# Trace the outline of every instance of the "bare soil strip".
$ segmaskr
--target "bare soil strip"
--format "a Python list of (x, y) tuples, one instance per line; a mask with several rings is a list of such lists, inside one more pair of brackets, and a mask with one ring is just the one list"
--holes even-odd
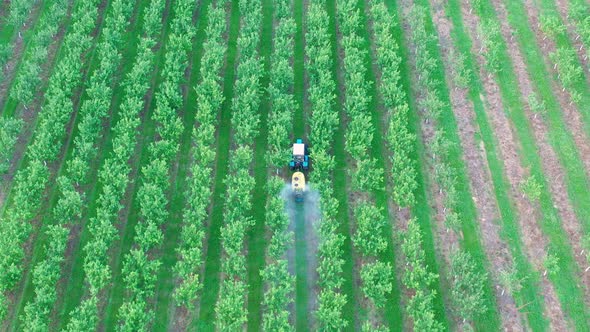
[(585, 125), (580, 112), (583, 112), (572, 102), (570, 94), (563, 88), (557, 79), (558, 71), (553, 67), (553, 63), (548, 57), (549, 54), (556, 51), (556, 46), (554, 41), (546, 37), (540, 29), (540, 25), (539, 18), (540, 14), (534, 3), (530, 0), (525, 0), (524, 4), (527, 11), (529, 23), (536, 36), (536, 41), (543, 53), (546, 67), (553, 76), (552, 85), (552, 89), (559, 103), (560, 108), (563, 113), (563, 117), (579, 151), (579, 155), (584, 164), (587, 176), (590, 176), (590, 139), (584, 128)]
[(499, 209), (493, 193), (494, 189), (485, 153), (486, 148), (494, 149), (494, 147), (486, 147), (482, 141), (476, 141), (476, 136), (480, 130), (476, 121), (472, 103), (470, 102), (467, 89), (461, 89), (455, 86), (451, 80), (452, 74), (450, 53), (453, 49), (453, 43), (451, 37), (452, 24), (445, 16), (443, 4), (438, 0), (432, 0), (432, 6), (434, 23), (438, 30), (440, 46), (445, 62), (447, 75), (447, 84), (450, 88), (452, 106), (458, 126), (461, 143), (464, 152), (463, 159), (466, 165), (474, 201), (477, 208), (481, 235), (487, 255), (492, 267), (493, 278), (496, 282), (495, 291), (503, 322), (503, 328), (510, 330), (523, 330), (522, 322), (523, 320), (512, 296), (503, 296), (502, 288), (498, 283), (498, 272), (509, 269), (513, 258), (506, 243), (500, 238)]
[[(472, 51), (476, 55), (480, 70), (479, 74), (486, 92), (486, 109), (497, 140), (500, 153), (506, 167), (506, 174), (511, 186), (510, 198), (515, 203), (519, 216), (518, 221), (528, 258), (539, 272), (543, 269), (543, 259), (546, 255), (546, 251), (549, 241), (540, 228), (539, 223), (541, 219), (540, 211), (527, 199), (520, 193), (519, 184), (528, 177), (528, 171), (523, 165), (518, 152), (522, 149), (513, 125), (507, 117), (505, 113), (499, 86), (492, 76), (485, 69), (485, 60), (480, 52), (481, 42), (476, 33), (479, 19), (472, 11), (466, 2), (462, 2), (462, 11), (465, 24), (469, 31), (473, 42)], [(550, 320), (551, 330), (562, 330), (566, 329), (564, 315), (552, 283), (546, 278), (541, 279), (545, 303), (545, 314)]]
[[(586, 267), (585, 256), (578, 254), (582, 251), (581, 242), (582, 230), (574, 212), (572, 204), (568, 197), (567, 187), (564, 180), (565, 172), (558, 159), (558, 156), (549, 142), (547, 125), (543, 120), (541, 116), (536, 116), (526, 107), (526, 113), (531, 125), (544, 171), (549, 187), (554, 204), (558, 210), (561, 217), (563, 227), (567, 234), (577, 262), (580, 267)], [(502, 23), (501, 30), (502, 35), (508, 46), (508, 52), (513, 61), (513, 65), (519, 81), (519, 87), (522, 96), (529, 96), (534, 91), (520, 47), (516, 39), (512, 38), (513, 32), (508, 24), (507, 13), (503, 4), (498, 1), (493, 1), (497, 13), (499, 18)], [(590, 295), (588, 291), (590, 284), (590, 274), (581, 274), (579, 276), (585, 286), (584, 288), (587, 303)]]

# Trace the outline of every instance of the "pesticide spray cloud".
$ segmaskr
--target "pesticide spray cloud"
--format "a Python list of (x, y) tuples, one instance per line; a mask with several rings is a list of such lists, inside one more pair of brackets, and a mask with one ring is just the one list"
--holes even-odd
[[(296, 202), (293, 193), (289, 184), (286, 184), (281, 191), (281, 196), (285, 203), (285, 211), (289, 217), (290, 223), (289, 228), (294, 234), (295, 241), (288, 249), (287, 254), (290, 272), (300, 278), (305, 278), (309, 300), (308, 307), (309, 312), (317, 310), (315, 291), (317, 283), (317, 254), (318, 244), (317, 229), (321, 216), (321, 212), (319, 204), (320, 193), (315, 190), (311, 184), (307, 183), (308, 190), (305, 192), (303, 202)], [(310, 314), (310, 319), (313, 319)]]

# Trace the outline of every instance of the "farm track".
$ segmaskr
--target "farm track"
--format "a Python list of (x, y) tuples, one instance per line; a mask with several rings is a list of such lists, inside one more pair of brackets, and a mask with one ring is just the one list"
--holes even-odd
[[(255, 186), (252, 196), (254, 204), (251, 213), (255, 224), (250, 228), (246, 235), (247, 271), (247, 281), (248, 285), (247, 306), (248, 317), (247, 322), (247, 329), (252, 332), (259, 331), (262, 327), (262, 305), (264, 286), (260, 273), (265, 266), (266, 239), (265, 235), (266, 205), (261, 204), (267, 199), (268, 166), (266, 156), (268, 145), (268, 118), (270, 110), (270, 96), (267, 90), (269, 86), (273, 32), (273, 5), (272, 0), (262, 0), (262, 23), (259, 46), (259, 56), (263, 63), (263, 74), (260, 80), (260, 85), (262, 93), (259, 109), (260, 119), (258, 136), (255, 140), (253, 170), (255, 181)], [(260, 205), (255, 204), (260, 201)]]
[[(187, 85), (183, 87), (185, 99), (183, 109), (184, 109), (183, 124), (185, 129), (180, 139), (181, 143), (177, 160), (173, 163), (176, 165), (171, 187), (172, 196), (170, 203), (170, 220), (176, 220), (176, 223), (167, 223), (165, 227), (164, 241), (161, 247), (162, 261), (163, 265), (160, 271), (156, 288), (155, 304), (156, 314), (153, 327), (154, 331), (182, 330), (186, 328), (186, 319), (180, 319), (178, 308), (171, 295), (175, 285), (175, 274), (172, 269), (175, 265), (177, 260), (177, 248), (180, 241), (182, 222), (182, 212), (186, 202), (187, 183), (190, 164), (194, 162), (191, 157), (192, 134), (195, 123), (195, 115), (197, 110), (196, 101), (197, 96), (195, 89), (200, 78), (201, 61), (203, 54), (203, 43), (206, 37), (205, 31), (209, 23), (209, 5), (212, 0), (202, 0), (195, 12), (193, 20), (198, 28), (193, 42), (192, 54), (188, 56), (191, 60), (187, 70), (188, 75), (186, 79)], [(178, 321), (183, 321), (183, 325), (177, 325)]]
[(215, 181), (212, 197), (212, 206), (206, 240), (207, 248), (204, 253), (205, 260), (203, 278), (203, 291), (199, 305), (199, 312), (189, 325), (189, 329), (197, 329), (201, 331), (213, 331), (215, 318), (214, 308), (219, 292), (220, 286), (221, 242), (220, 235), (223, 222), (223, 212), (226, 189), (225, 179), (229, 169), (228, 158), (230, 149), (231, 117), (231, 110), (236, 72), (237, 40), (240, 29), (240, 14), (238, 0), (231, 0), (231, 12), (230, 16), (228, 42), (223, 89), (224, 100), (219, 118), (216, 143)]
[[(400, 5), (397, 0), (383, 0), (390, 13), (394, 14), (397, 21), (394, 27), (393, 34), (399, 45), (400, 49), (399, 55), (401, 59), (401, 65), (400, 69), (401, 83), (406, 96), (406, 101), (410, 108), (409, 117), (410, 125), (408, 129), (411, 134), (416, 135), (416, 141), (413, 151), (415, 151), (411, 158), (419, 164), (425, 154), (425, 145), (420, 135), (419, 120), (417, 116), (417, 106), (415, 102), (415, 96), (411, 88), (412, 84), (410, 57), (407, 41), (404, 39), (402, 20), (398, 14)], [(421, 167), (416, 167), (416, 186), (415, 195), (416, 203), (411, 212), (416, 218), (421, 230), (426, 262), (431, 269), (433, 273), (440, 274), (439, 265), (443, 262), (436, 250), (435, 241), (433, 232), (435, 229), (434, 211), (430, 204), (430, 198), (428, 188), (429, 183), (424, 171)], [(436, 293), (434, 300), (435, 312), (438, 320), (447, 328), (451, 326), (449, 309), (445, 309), (445, 303), (443, 299), (447, 295), (448, 289), (440, 277), (439, 280), (432, 288)]]
[[(295, 20), (296, 26), (294, 45), (293, 67), (294, 73), (293, 92), (295, 101), (297, 106), (294, 111), (293, 116), (293, 139), (300, 138), (307, 138), (306, 132), (310, 132), (306, 128), (306, 96), (305, 91), (306, 81), (304, 65), (305, 59), (305, 36), (306, 30), (304, 24), (305, 21), (306, 5), (304, 0), (293, 0), (293, 16)], [(307, 256), (309, 249), (306, 240), (306, 231), (303, 223), (296, 223), (294, 234), (295, 260), (295, 274), (296, 278), (295, 287), (295, 305), (293, 318), (296, 331), (300, 332), (308, 330), (313, 324), (314, 320), (310, 313), (312, 308), (310, 301), (316, 298), (315, 294), (309, 294), (309, 290), (314, 288), (311, 284), (312, 280), (307, 280), (310, 274)]]
[(345, 116), (344, 105), (344, 87), (343, 78), (339, 73), (339, 67), (338, 57), (340, 50), (338, 39), (336, 12), (337, 8), (335, 0), (326, 0), (325, 3), (329, 19), (328, 28), (334, 61), (332, 61), (332, 78), (336, 84), (335, 95), (336, 95), (334, 107), (338, 110), (340, 122), (334, 133), (334, 140), (332, 146), (335, 165), (332, 182), (333, 185), (334, 195), (338, 202), (338, 207), (336, 218), (339, 222), (338, 233), (344, 237), (342, 248), (342, 256), (344, 263), (342, 267), (343, 273), (343, 284), (341, 288), (341, 292), (346, 295), (347, 301), (342, 310), (342, 316), (344, 320), (349, 321), (345, 331), (352, 331), (360, 329), (360, 322), (356, 313), (358, 313), (360, 308), (357, 303), (358, 299), (356, 292), (360, 291), (355, 288), (355, 278), (353, 250), (350, 231), (349, 208), (346, 173), (347, 155), (344, 146), (346, 129), (345, 124), (342, 120)]
[[(62, 330), (66, 325), (69, 314), (81, 300), (85, 292), (84, 283), (84, 250), (82, 250), (90, 239), (91, 235), (87, 227), (88, 219), (96, 214), (98, 194), (102, 192), (102, 185), (96, 181), (89, 200), (89, 204), (86, 216), (82, 219), (81, 226), (77, 231), (78, 236), (74, 237), (68, 245), (68, 253), (73, 256), (65, 261), (69, 263), (65, 268), (67, 272), (61, 279), (59, 291), (69, 295), (57, 297), (63, 301), (58, 301), (54, 309), (57, 327)], [(163, 41), (157, 47), (155, 69), (150, 80), (150, 87), (146, 95), (144, 110), (140, 116), (142, 120), (139, 130), (140, 135), (135, 150), (134, 156), (130, 162), (132, 171), (129, 178), (134, 178), (138, 175), (140, 167), (145, 157), (145, 147), (153, 136), (155, 125), (151, 119), (153, 95), (161, 80), (160, 70), (162, 66), (165, 44), (167, 40), (167, 25), (165, 21), (160, 40)], [(138, 181), (130, 181), (123, 202), (123, 207), (119, 213), (119, 220), (123, 220), (117, 226), (122, 233), (127, 223), (131, 201), (130, 197), (135, 191)], [(102, 160), (97, 160), (97, 165), (103, 165), (106, 157), (111, 151), (104, 151)], [(115, 242), (110, 251), (115, 252), (119, 250), (120, 242)], [(168, 0), (163, 16), (166, 17), (172, 0)]]
[[(123, 75), (119, 75), (113, 79), (113, 97), (111, 100), (110, 115), (105, 116), (106, 122), (102, 124), (103, 128), (102, 134), (98, 137), (102, 137), (97, 144), (97, 149), (98, 153), (95, 160), (102, 160), (106, 154), (105, 151), (110, 151), (109, 145), (111, 140), (109, 128), (116, 122), (118, 112), (113, 109), (118, 109), (121, 102), (120, 96), (123, 94), (123, 87), (121, 83)], [(48, 222), (44, 222), (38, 237), (35, 241), (35, 248), (31, 266), (36, 266), (38, 262), (44, 254), (43, 250), (48, 241), (48, 237), (45, 231), (49, 225), (55, 223), (53, 212), (60, 195), (58, 188), (54, 188), (50, 195), (49, 204), (41, 214), (44, 215), (43, 220), (49, 220)], [(25, 286), (17, 307), (19, 315), (23, 315), (24, 304), (33, 298), (35, 289), (30, 280), (30, 273), (27, 273), (25, 279)], [(135, 51), (136, 42), (130, 42), (123, 53), (128, 57), (123, 56), (121, 68), (126, 67), (124, 63), (131, 59)], [(94, 192), (95, 185), (95, 181), (89, 181), (92, 183), (83, 185), (83, 192), (89, 191)], [(70, 141), (68, 144), (67, 160), (71, 160), (73, 153), (74, 146)], [(97, 178), (96, 174), (97, 168), (91, 168), (88, 178), (93, 179)], [(75, 126), (69, 137), (73, 139), (77, 137), (78, 133), (78, 126)], [(63, 169), (64, 162), (57, 177), (68, 171)], [(136, 21), (137, 13), (132, 16), (131, 22)], [(85, 102), (83, 99), (80, 104)], [(131, 28), (129, 31), (135, 30)], [(130, 38), (130, 35), (125, 38)], [(17, 331), (19, 326), (16, 326)]]
[[(548, 239), (549, 247), (544, 250), (551, 250), (560, 257), (559, 265), (561, 273), (547, 277), (554, 285), (563, 309), (569, 316), (573, 310), (579, 316), (583, 301), (577, 281), (575, 261), (569, 246), (568, 236), (558, 222), (560, 218), (557, 206), (553, 203), (551, 193), (547, 187), (547, 180), (555, 180), (559, 176), (550, 174), (545, 178), (544, 171), (551, 171), (543, 168), (542, 159), (537, 153), (544, 151), (538, 151), (534, 136), (534, 125), (536, 120), (533, 114), (526, 113), (522, 96), (531, 92), (529, 77), (525, 75), (526, 69), (521, 56), (517, 53), (519, 47), (507, 31), (506, 25), (502, 26), (503, 39), (500, 45), (500, 60), (506, 64), (496, 77), (503, 103), (508, 111), (506, 115), (513, 124), (516, 135), (522, 146), (521, 153), (523, 166), (541, 183), (540, 198), (538, 204), (542, 214), (538, 223)], [(490, 1), (482, 2), (482, 11), (476, 10), (478, 16), (482, 19), (495, 21), (505, 16), (497, 16), (496, 10)], [(548, 310), (551, 310), (559, 316), (560, 309), (553, 307)], [(543, 268), (541, 263), (537, 268)], [(536, 252), (542, 249), (537, 247)], [(556, 321), (552, 317), (552, 322)], [(520, 94), (521, 90), (525, 93)]]
[[(450, 144), (447, 157), (449, 166), (455, 171), (455, 187), (459, 204), (455, 208), (461, 219), (461, 237), (459, 241), (464, 250), (470, 253), (473, 258), (478, 269), (487, 273), (489, 269), (489, 262), (486, 257), (484, 247), (479, 238), (480, 231), (477, 222), (477, 211), (473, 199), (467, 175), (467, 168), (463, 160), (464, 152), (461, 147), (456, 120), (450, 106), (450, 92), (447, 87), (441, 54), (437, 44), (430, 43), (427, 47), (435, 62), (431, 77), (436, 83), (439, 98), (445, 106), (441, 110), (441, 114), (438, 120), (438, 129), (444, 129), (443, 134)], [(501, 320), (490, 279), (486, 278), (483, 297), (487, 310), (485, 314), (475, 322), (477, 328), (494, 330), (500, 328)], [(430, 13), (428, 1), (415, 1), (414, 4), (425, 7), (425, 29), (428, 34), (437, 36)], [(426, 140), (431, 140), (433, 133), (429, 131), (434, 129), (427, 123), (421, 122), (422, 130)], [(440, 239), (441, 245), (448, 241), (444, 239)], [(411, 3), (405, 2), (407, 7)]]

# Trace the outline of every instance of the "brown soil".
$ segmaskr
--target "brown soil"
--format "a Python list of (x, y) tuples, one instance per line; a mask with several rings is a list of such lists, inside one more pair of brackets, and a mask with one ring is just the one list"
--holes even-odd
[[(590, 176), (590, 140), (584, 129), (584, 122), (575, 104), (571, 101), (571, 97), (568, 92), (564, 90), (557, 78), (552, 81), (552, 89), (559, 103), (564, 116), (563, 117), (567, 125), (577, 147), (579, 151), (579, 155), (584, 164), (587, 176)], [(548, 55), (556, 50), (556, 45), (550, 38), (546, 38), (539, 27), (539, 11), (531, 0), (527, 0), (523, 2), (527, 11), (530, 25), (533, 29), (536, 35), (537, 43), (545, 57), (545, 63), (547, 68), (553, 75), (553, 77), (557, 77), (558, 72), (554, 68), (554, 63), (549, 59)]]
[[(568, 234), (570, 239), (574, 254), (581, 252), (580, 238), (581, 234), (580, 225), (573, 211), (572, 205), (567, 196), (567, 189), (563, 180), (564, 175), (564, 171), (559, 162), (555, 152), (547, 140), (547, 134), (548, 130), (541, 117), (535, 117), (529, 109), (525, 107), (526, 114), (529, 119), (537, 145), (537, 151), (541, 158), (543, 168), (555, 207), (558, 209), (564, 229)], [(515, 72), (519, 81), (519, 88), (523, 96), (528, 96), (533, 90), (532, 84), (519, 46), (516, 40), (511, 37), (513, 33), (507, 22), (507, 14), (503, 4), (494, 1), (494, 5), (497, 12), (502, 23), (502, 34), (508, 46), (508, 52), (512, 59)], [(587, 291), (590, 280), (590, 275), (581, 275), (580, 278), (586, 286), (585, 289)], [(584, 256), (576, 255), (576, 259), (581, 267), (586, 265)]]
[[(462, 8), (465, 26), (467, 31), (472, 33), (471, 38), (473, 42), (472, 53), (477, 55), (480, 70), (479, 75), (486, 93), (486, 109), (488, 117), (498, 143), (499, 154), (504, 163), (506, 175), (511, 187), (510, 196), (518, 211), (518, 221), (522, 234), (528, 234), (522, 237), (528, 258), (538, 271), (543, 269), (543, 257), (545, 257), (548, 241), (540, 229), (538, 222), (541, 218), (540, 211), (520, 194), (519, 185), (528, 175), (528, 171), (523, 168), (519, 155), (520, 147), (513, 125), (505, 115), (499, 88), (494, 78), (485, 71), (485, 60), (482, 54), (477, 51), (481, 48), (481, 42), (476, 36), (475, 32), (479, 23), (478, 17), (472, 13), (467, 3), (464, 2)], [(545, 297), (545, 315), (550, 318), (551, 330), (565, 330), (564, 316), (553, 286), (548, 279), (542, 278), (543, 293)]]
[[(512, 258), (508, 246), (500, 237), (500, 227), (497, 221), (501, 218), (493, 191), (492, 182), (483, 142), (477, 142), (475, 136), (479, 131), (472, 105), (469, 101), (468, 90), (455, 87), (450, 91), (452, 104), (459, 131), (462, 147), (464, 151), (463, 159), (468, 171), (473, 198), (478, 211), (478, 219), (485, 250), (492, 267), (491, 271), (495, 284), (495, 292), (503, 323), (503, 329), (508, 330), (523, 330), (522, 319), (513, 298), (502, 294), (502, 288), (498, 283), (496, 273), (510, 268)], [(441, 50), (446, 61), (447, 85), (452, 88), (454, 83), (448, 78), (452, 77), (450, 52), (454, 48), (451, 37), (452, 24), (445, 16), (443, 4), (438, 0), (432, 0), (433, 19), (438, 32)]]
[[(448, 229), (444, 222), (445, 208), (443, 203), (444, 196), (434, 179), (430, 177), (427, 187), (430, 187), (428, 197), (435, 222), (434, 229), (435, 244), (437, 256), (437, 260), (441, 262), (441, 267), (439, 273), (443, 289), (448, 289), (450, 286), (450, 278), (448, 269), (446, 267), (450, 266), (450, 259), (452, 252), (460, 248), (459, 239), (460, 233), (456, 233)], [(426, 145), (433, 139), (436, 128), (432, 122), (421, 121), (421, 139)], [(412, 0), (403, 0), (401, 3), (403, 15), (400, 15), (402, 20), (403, 31), (407, 32), (411, 31), (408, 21), (409, 12), (412, 7)], [(410, 52), (410, 61), (415, 74), (415, 48), (410, 37), (406, 34), (406, 44)], [(429, 156), (422, 156), (424, 168), (423, 174), (433, 174), (434, 170)], [(452, 313), (452, 308), (446, 305), (447, 315), (453, 320), (452, 325), (457, 326), (461, 325), (458, 317)], [(416, 98), (422, 98), (419, 91), (415, 91), (418, 88), (415, 75), (413, 74), (412, 83)], [(444, 291), (442, 295), (446, 303), (450, 303), (449, 293)]]
[(569, 0), (556, 0), (555, 4), (559, 13), (561, 17), (562, 21), (567, 28), (567, 32), (569, 39), (576, 51), (579, 59), (585, 72), (587, 81), (590, 85), (590, 59), (588, 56), (590, 53), (587, 49), (586, 45), (583, 44), (582, 40), (579, 35), (577, 28), (573, 20), (569, 19), (568, 16), (569, 4), (570, 6)]

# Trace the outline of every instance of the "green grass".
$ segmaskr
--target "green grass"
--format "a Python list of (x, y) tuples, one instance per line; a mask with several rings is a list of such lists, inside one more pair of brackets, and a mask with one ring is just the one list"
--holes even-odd
[[(268, 115), (270, 108), (270, 97), (268, 93), (264, 92), (262, 98), (259, 109), (260, 119), (260, 131), (255, 141), (254, 160), (254, 168), (255, 186), (253, 194), (254, 207), (252, 213), (254, 224), (247, 233), (248, 244), (247, 267), (248, 293), (247, 299), (248, 317), (247, 325), (248, 331), (259, 331), (261, 327), (261, 306), (263, 298), (263, 281), (260, 273), (265, 265), (265, 258), (266, 242), (265, 231), (266, 205), (255, 202), (266, 202), (267, 192), (266, 188), (268, 171), (267, 170), (266, 153), (268, 145)], [(273, 29), (273, 9), (272, 0), (262, 0), (263, 15), (261, 36), (259, 46), (259, 58), (264, 61), (264, 74), (261, 78), (260, 85), (263, 91), (269, 87)]]
[[(180, 233), (179, 229), (181, 218), (186, 181), (186, 170), (189, 158), (188, 149), (190, 145), (192, 129), (196, 108), (188, 104), (186, 100), (194, 100), (194, 89), (187, 89), (187, 95), (185, 95), (184, 114), (183, 120), (184, 128), (178, 160), (174, 164), (178, 166), (177, 173), (175, 170), (171, 178), (173, 193), (170, 205), (170, 215), (169, 222), (165, 225), (164, 243), (159, 251), (163, 254), (161, 261), (162, 265), (158, 277), (155, 302), (156, 310), (156, 318), (152, 330), (166, 330), (168, 321), (168, 304), (171, 296), (161, 297), (161, 289), (170, 296), (173, 287), (174, 276), (172, 268), (176, 261), (175, 245), (177, 244)], [(132, 203), (127, 226), (125, 231), (121, 250), (117, 253), (114, 271), (114, 287), (109, 290), (109, 300), (104, 321), (107, 330), (115, 329), (118, 321), (118, 311), (125, 299), (125, 286), (121, 269), (126, 255), (134, 244), (135, 228), (139, 219), (139, 205)], [(193, 58), (193, 72), (198, 73), (200, 62), (203, 36), (206, 23), (200, 20), (197, 23), (197, 33), (193, 45), (195, 50)], [(202, 1), (200, 5), (206, 11), (201, 13), (205, 18), (208, 1)], [(189, 82), (194, 83), (198, 75), (190, 75)], [(142, 152), (142, 156), (147, 156), (143, 164), (147, 163), (148, 156)], [(153, 133), (146, 137), (153, 137)], [(134, 187), (137, 191), (140, 186)]]
[[(377, 91), (377, 83), (376, 76), (373, 69), (373, 60), (369, 51), (364, 60), (364, 64), (366, 68), (366, 81), (372, 83), (368, 85), (368, 92), (371, 98), (368, 108), (371, 115), (372, 128), (374, 128), (373, 137), (369, 151), (369, 158), (376, 158), (376, 167), (386, 170), (386, 164), (385, 160), (386, 156), (384, 149), (385, 139), (382, 135), (385, 131), (382, 120), (382, 115), (383, 108), (379, 106), (379, 99)], [(384, 323), (390, 329), (402, 329), (404, 324), (401, 302), (401, 293), (399, 283), (400, 279), (400, 275), (396, 275), (392, 281), (392, 290), (387, 299), (387, 303), (383, 311)], [(389, 220), (388, 201), (388, 192), (385, 180), (384, 186), (378, 190), (373, 191), (375, 202), (375, 206), (381, 210), (383, 219), (388, 221), (388, 225), (395, 226), (395, 220)], [(389, 262), (395, 267), (396, 262), (393, 241), (393, 234), (392, 227), (385, 227), (383, 235), (387, 242), (387, 248), (379, 255), (378, 259), (383, 262)], [(370, 50), (368, 24), (365, 18), (365, 5), (364, 1), (357, 1), (357, 8), (361, 14), (361, 20), (358, 33), (362, 40), (364, 49)], [(369, 319), (365, 316), (364, 320)], [(396, 272), (394, 268), (394, 276)]]
[[(77, 128), (78, 120), (77, 114), (81, 104), (86, 97), (80, 89), (73, 96), (74, 106), (71, 118), (67, 125), (71, 132), (61, 150), (56, 165), (56, 171), (47, 183), (51, 184), (45, 188), (47, 198), (43, 199), (38, 210), (38, 222), (33, 223), (33, 230), (31, 234), (31, 242), (33, 246), (29, 254), (26, 253), (25, 268), (23, 271), (23, 276), (16, 291), (17, 297), (10, 317), (6, 320), (10, 322), (10, 329), (16, 329), (20, 323), (19, 316), (22, 312), (25, 302), (33, 296), (34, 287), (31, 282), (32, 280), (31, 269), (38, 261), (42, 259), (43, 249), (43, 245), (47, 240), (45, 232), (46, 224), (53, 223), (52, 208), (57, 201), (58, 186), (56, 182), (51, 180), (60, 176), (65, 170), (65, 161), (72, 153), (73, 147), (72, 143), (73, 139), (77, 134)], [(87, 58), (89, 63), (84, 70), (82, 77), (82, 81), (86, 81), (90, 76), (98, 62), (94, 51), (98, 38), (96, 38)], [(27, 166), (27, 157), (26, 155), (19, 161), (19, 166), (23, 168)], [(9, 199), (7, 198), (4, 208), (8, 206)]]
[[(503, 64), (503, 70), (498, 73), (497, 80), (506, 114), (514, 125), (515, 130), (522, 147), (520, 153), (524, 167), (529, 169), (531, 175), (535, 176), (542, 186), (541, 194), (539, 202), (542, 218), (539, 223), (550, 244), (548, 248), (559, 257), (560, 273), (549, 277), (555, 286), (557, 294), (565, 313), (573, 319), (578, 329), (588, 329), (588, 320), (582, 292), (577, 275), (579, 271), (570, 246), (568, 236), (560, 225), (560, 219), (557, 209), (553, 203), (543, 171), (531, 127), (525, 112), (523, 99), (518, 90), (518, 80), (514, 71), (512, 61), (507, 51), (507, 45), (503, 42), (501, 46), (500, 60)], [(483, 11), (477, 13), (481, 18), (497, 20), (496, 13), (490, 1), (483, 1)]]
[(213, 199), (211, 216), (207, 239), (207, 244), (203, 283), (203, 291), (200, 303), (200, 310), (198, 314), (198, 318), (193, 320), (189, 329), (203, 331), (214, 331), (215, 327), (214, 323), (215, 313), (214, 309), (220, 287), (221, 240), (220, 231), (223, 224), (223, 212), (226, 189), (225, 179), (228, 172), (228, 160), (230, 147), (231, 107), (234, 91), (234, 83), (236, 71), (235, 64), (237, 52), (237, 39), (240, 27), (240, 14), (238, 0), (232, 0), (227, 53), (223, 92), (225, 98), (222, 108), (218, 128), (215, 173), (215, 182), (213, 192)]
[[(474, 259), (478, 269), (486, 272), (489, 268), (489, 263), (486, 258), (484, 249), (479, 239), (479, 228), (477, 222), (477, 213), (470, 190), (466, 167), (462, 158), (463, 154), (457, 130), (457, 124), (451, 108), (448, 88), (446, 83), (444, 70), (440, 52), (436, 44), (430, 43), (428, 47), (429, 52), (433, 57), (436, 64), (432, 76), (437, 85), (438, 95), (447, 106), (443, 108), (438, 121), (438, 127), (443, 130), (446, 138), (451, 144), (447, 156), (450, 167), (456, 172), (456, 188), (459, 203), (456, 208), (456, 212), (460, 215), (462, 222), (462, 231), (463, 237), (461, 243), (465, 251), (469, 252)], [(475, 321), (476, 328), (484, 330), (500, 330), (500, 318), (493, 291), (492, 283), (488, 278), (485, 285), (483, 299), (488, 310)], [(427, 8), (425, 21), (427, 34), (437, 36), (430, 14), (428, 2), (420, 0), (415, 3)], [(426, 165), (426, 161), (422, 159), (422, 164)]]
[(479, 69), (471, 53), (472, 43), (470, 38), (463, 25), (461, 9), (461, 4), (456, 0), (450, 0), (446, 8), (447, 13), (453, 24), (451, 32), (455, 46), (465, 58), (465, 67), (471, 73), (468, 94), (473, 106), (479, 128), (479, 135), (485, 146), (486, 156), (491, 175), (495, 197), (498, 205), (501, 218), (499, 221), (502, 228), (501, 235), (508, 245), (515, 262), (515, 268), (517, 268), (519, 279), (523, 280), (522, 285), (522, 290), (516, 294), (515, 299), (518, 307), (527, 304), (527, 320), (530, 328), (536, 331), (547, 330), (547, 321), (543, 314), (544, 308), (544, 301), (539, 286), (539, 276), (528, 260), (523, 250), (522, 235), (518, 225), (518, 216), (513, 202), (508, 196), (511, 191), (510, 184), (505, 176), (506, 171), (496, 147), (498, 143), (488, 120), (481, 96), (485, 93), (480, 79), (478, 75)]
[[(342, 316), (348, 323), (346, 330), (351, 331), (358, 330), (361, 322), (357, 322), (355, 312), (360, 311), (359, 315), (363, 315), (363, 310), (360, 305), (357, 305), (357, 291), (354, 279), (354, 261), (352, 243), (350, 235), (349, 218), (348, 212), (349, 210), (348, 199), (346, 163), (346, 152), (344, 147), (346, 127), (343, 121), (339, 121), (339, 127), (334, 131), (333, 154), (336, 167), (334, 169), (332, 182), (334, 191), (334, 196), (338, 201), (338, 210), (335, 219), (339, 221), (338, 232), (343, 236), (342, 257), (344, 259), (343, 270), (343, 283), (341, 288), (341, 292), (346, 295), (347, 302), (343, 308)], [(334, 58), (332, 70), (333, 79), (336, 84), (336, 88), (335, 92), (336, 98), (335, 108), (338, 110), (341, 120), (345, 114), (341, 89), (344, 85), (337, 73), (340, 65), (337, 59), (338, 51), (338, 37), (336, 27), (336, 0), (326, 0), (326, 9), (329, 18), (328, 29), (332, 50), (332, 54)]]
[[(578, 109), (584, 122), (584, 128), (587, 135), (590, 136), (590, 86), (585, 78), (588, 78), (588, 71), (584, 71), (575, 81), (573, 85), (566, 90), (573, 90), (577, 92), (581, 95), (581, 101), (577, 103)], [(567, 31), (561, 33), (558, 33), (553, 39), (557, 48), (563, 48), (571, 50), (575, 52), (575, 65), (583, 69), (584, 65), (577, 56), (577, 50), (570, 40)], [(564, 23), (561, 19), (554, 0), (535, 0), (534, 2), (539, 9), (540, 15), (548, 15), (560, 18), (560, 22)], [(547, 68), (553, 67), (554, 63), (549, 59), (548, 54), (544, 54)], [(562, 86), (560, 81), (555, 74), (554, 76), (547, 70), (547, 77), (553, 77), (557, 84), (557, 85)]]
[(590, 234), (590, 184), (571, 134), (563, 119), (560, 106), (555, 95), (552, 90), (551, 81), (546, 79), (550, 75), (545, 66), (542, 53), (537, 44), (530, 41), (535, 41), (535, 35), (526, 21), (521, 18), (526, 16), (526, 10), (522, 4), (510, 0), (506, 4), (509, 24), (516, 30), (516, 37), (521, 47), (522, 52), (533, 86), (541, 100), (545, 101), (548, 111), (544, 117), (548, 126), (548, 140), (554, 149), (565, 171), (564, 179), (568, 189), (568, 194), (585, 234)]
[[(51, 5), (52, 1), (46, 1), (42, 0), (38, 3), (33, 5), (29, 14), (25, 19), (26, 27), (18, 29), (7, 21), (0, 29), (0, 45), (7, 45), (12, 44), (13, 48), (7, 61), (10, 62), (10, 59), (18, 56), (14, 70), (16, 72), (22, 59), (22, 57), (25, 53), (31, 38), (36, 30), (38, 21), (47, 8)], [(15, 55), (15, 47), (18, 39), (19, 30), (21, 31), (22, 43), (23, 46), (20, 54)], [(4, 66), (0, 66), (0, 83), (4, 83), (7, 79)], [(1, 98), (3, 103), (8, 97), (8, 93)], [(11, 86), (14, 76), (9, 79), (8, 85)], [(9, 8), (6, 8), (7, 12), (5, 17), (8, 18), (10, 12)], [(0, 22), (4, 20), (0, 18)], [(4, 109), (1, 105), (0, 109)]]

